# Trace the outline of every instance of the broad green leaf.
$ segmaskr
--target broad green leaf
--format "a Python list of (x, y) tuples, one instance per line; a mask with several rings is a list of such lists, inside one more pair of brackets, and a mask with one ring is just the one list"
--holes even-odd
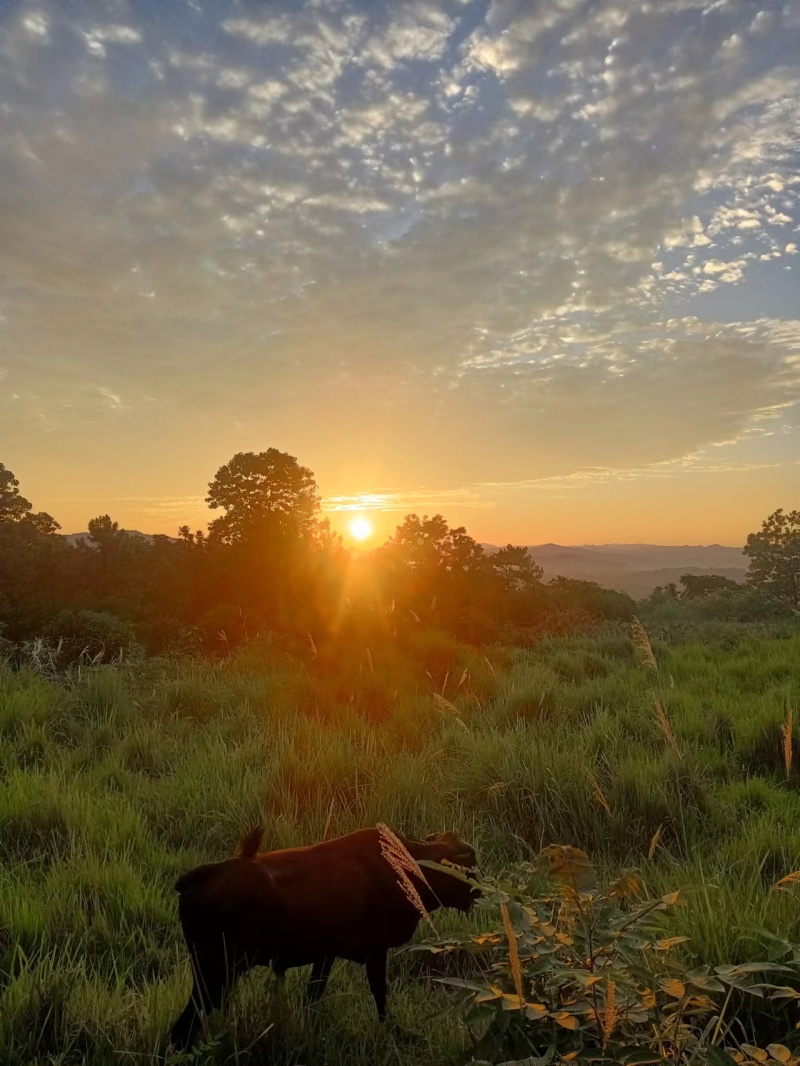
[(725, 986), (721, 982), (710, 976), (703, 976), (693, 977), (687, 974), (687, 981), (693, 988), (697, 988), (709, 992), (719, 992), (724, 991)]
[(775, 990), (770, 998), (773, 999), (800, 999), (800, 993), (795, 989), (788, 986), (773, 986)]
[(637, 1047), (638, 1048), (627, 1049), (623, 1048), (618, 1053), (620, 1060), (627, 1066), (646, 1066), (646, 1064), (662, 1062), (661, 1055), (655, 1051)]

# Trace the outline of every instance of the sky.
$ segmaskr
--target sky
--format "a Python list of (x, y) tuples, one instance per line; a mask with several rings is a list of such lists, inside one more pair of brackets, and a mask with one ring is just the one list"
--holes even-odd
[(203, 499), (214, 472), (237, 452), (280, 448), (314, 471), (327, 513), (337, 529), (363, 511), (382, 540), (408, 512), (440, 513), (484, 542), (741, 543), (771, 510), (800, 506), (800, 1), (762, 0), (107, 0), (0, 0), (0, 460), (16, 473), (24, 495), (73, 533), (104, 512), (128, 528), (168, 533), (212, 519)]

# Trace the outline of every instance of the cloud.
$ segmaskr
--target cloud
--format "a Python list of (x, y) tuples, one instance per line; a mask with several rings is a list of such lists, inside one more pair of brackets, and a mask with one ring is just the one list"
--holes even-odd
[(767, 325), (760, 303), (777, 270), (796, 269), (800, 140), (800, 79), (794, 59), (800, 28), (790, 6), (692, 0), (634, 5), (618, 0), (447, 2), (317, 0), (312, 4), (177, 4), (158, 13), (114, 2), (101, 11), (22, 2), (0, 21), (0, 225), (0, 311), (6, 373), (0, 418), (13, 406), (20, 434), (26, 414), (69, 433), (83, 420), (143, 421), (156, 441), (199, 428), (228, 448), (234, 426), (269, 445), (283, 434), (349, 498), (353, 466), (371, 487), (422, 484), (456, 492), (467, 464), (475, 480), (570, 477), (596, 466), (621, 471), (674, 460), (725, 439), (743, 440), (754, 423), (797, 397), (795, 332)]

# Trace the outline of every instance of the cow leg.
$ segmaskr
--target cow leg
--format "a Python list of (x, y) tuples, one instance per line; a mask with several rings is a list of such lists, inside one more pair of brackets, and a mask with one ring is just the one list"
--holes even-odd
[(369, 987), (375, 1001), (379, 1021), (384, 1022), (386, 1018), (386, 1008), (387, 986), (386, 970), (388, 949), (376, 949), (369, 954), (366, 960), (366, 970)]
[(222, 1006), (225, 990), (225, 979), (207, 978), (199, 982), (196, 976), (187, 1005), (175, 1023), (171, 1032), (171, 1043), (182, 1049), (187, 1049), (194, 1042), (201, 1024), (203, 1016)]
[(201, 1025), (202, 1017), (223, 1006), (224, 999), (236, 976), (234, 967), (227, 965), (225, 959), (203, 959), (192, 953), (193, 988), (188, 1003), (174, 1025), (171, 1034), (171, 1042), (178, 1047), (185, 1049), (191, 1046)]
[(313, 965), (311, 977), (307, 987), (306, 996), (308, 1005), (312, 1005), (317, 1002), (324, 992), (327, 984), (334, 960), (334, 956), (327, 956), (315, 961)]

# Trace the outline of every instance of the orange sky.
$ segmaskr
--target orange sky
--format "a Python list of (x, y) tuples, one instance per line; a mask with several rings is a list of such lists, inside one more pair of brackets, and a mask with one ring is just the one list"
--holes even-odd
[(210, 521), (203, 499), (214, 472), (238, 451), (284, 449), (314, 470), (327, 508), (357, 507), (362, 493), (374, 494), (378, 540), (408, 512), (440, 513), (484, 542), (740, 543), (774, 508), (796, 508), (800, 443), (800, 180), (800, 5), (785, 3), (518, 3), (513, 0), (426, 0), (394, 5), (361, 1), (70, 6), (22, 0), (0, 9), (0, 344), (0, 459), (19, 477), (23, 493), (72, 532), (104, 512), (125, 527), (164, 533)]
[[(465, 525), (469, 533), (484, 543), (584, 543), (743, 544), (748, 533), (759, 529), (762, 519), (778, 507), (791, 507), (799, 464), (743, 470), (739, 469), (674, 473), (667, 470), (617, 478), (576, 479), (526, 486), (523, 500), (518, 485), (485, 487), (478, 485), (462, 489), (397, 491), (386, 510), (368, 496), (358, 499), (357, 483), (350, 485), (352, 498), (334, 501), (316, 471), (323, 498), (323, 513), (349, 543), (348, 525), (355, 515), (365, 515), (372, 521), (375, 533), (364, 546), (377, 544), (390, 535), (406, 513), (443, 513), (451, 525)], [(96, 463), (76, 472), (77, 493), (67, 492), (54, 483), (47, 467), (25, 464), (14, 467), (24, 492), (37, 508), (51, 511), (67, 533), (85, 530), (89, 518), (107, 510), (123, 527), (174, 535), (180, 523), (203, 529), (214, 515), (203, 503), (209, 477), (199, 471), (191, 482), (178, 469), (161, 468), (154, 489), (165, 489), (172, 475), (191, 487), (184, 497), (120, 495), (120, 485), (143, 487), (136, 462), (115, 464), (109, 457), (107, 467)], [(104, 486), (96, 484), (98, 469), (105, 474)]]

